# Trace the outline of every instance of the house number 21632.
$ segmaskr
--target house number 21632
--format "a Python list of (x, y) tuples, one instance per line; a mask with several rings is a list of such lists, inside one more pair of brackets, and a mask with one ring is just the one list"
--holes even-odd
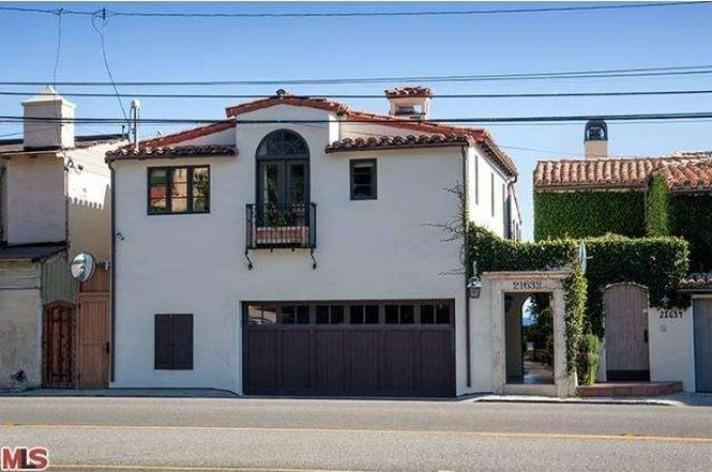
[(540, 289), (542, 286), (542, 282), (535, 280), (529, 280), (525, 281), (513, 281), (513, 288), (516, 290), (529, 290)]

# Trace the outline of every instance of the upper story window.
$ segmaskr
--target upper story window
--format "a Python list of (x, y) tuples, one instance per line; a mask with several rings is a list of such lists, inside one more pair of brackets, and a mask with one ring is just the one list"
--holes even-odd
[(210, 171), (209, 166), (186, 166), (184, 167), (153, 167), (148, 169), (148, 213), (152, 215), (163, 214), (210, 213)]
[(358, 159), (350, 161), (350, 194), (352, 200), (356, 200), (377, 199), (377, 163), (376, 159)]

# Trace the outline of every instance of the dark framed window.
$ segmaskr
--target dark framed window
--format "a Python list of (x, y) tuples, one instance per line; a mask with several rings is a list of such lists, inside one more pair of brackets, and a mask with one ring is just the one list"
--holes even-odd
[(377, 163), (376, 159), (356, 159), (350, 161), (350, 195), (352, 200), (365, 200), (377, 198)]
[(344, 306), (340, 305), (316, 305), (316, 324), (344, 324)]
[(385, 305), (385, 324), (415, 324), (415, 306), (410, 304), (393, 305)]
[(155, 341), (154, 368), (158, 370), (193, 370), (193, 314), (157, 314), (154, 321), (155, 333)]
[(152, 167), (148, 169), (148, 215), (165, 214), (210, 213), (210, 166), (186, 166), (184, 167)]
[(450, 324), (450, 304), (425, 304), (420, 306), (420, 324)]
[(379, 305), (350, 305), (350, 324), (379, 324)]

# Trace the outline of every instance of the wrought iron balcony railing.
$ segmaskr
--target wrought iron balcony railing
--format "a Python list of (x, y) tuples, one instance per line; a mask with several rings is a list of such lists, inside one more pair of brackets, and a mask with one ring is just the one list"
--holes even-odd
[(316, 205), (312, 203), (304, 203), (285, 206), (277, 206), (269, 204), (248, 204), (246, 208), (246, 231), (247, 249), (300, 248), (308, 248), (312, 249), (316, 247)]

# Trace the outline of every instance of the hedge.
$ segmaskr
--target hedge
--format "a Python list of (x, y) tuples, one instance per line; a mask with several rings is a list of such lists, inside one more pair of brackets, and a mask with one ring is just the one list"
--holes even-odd
[(673, 194), (669, 201), (670, 234), (681, 237), (688, 241), (690, 246), (690, 269), (694, 272), (707, 272), (712, 271), (712, 238), (710, 234), (712, 226), (712, 195), (688, 195)]
[(610, 233), (633, 237), (644, 236), (646, 231), (645, 212), (645, 192), (627, 191), (579, 191), (577, 192), (534, 192), (534, 234), (535, 240), (590, 237), (601, 236)]
[(471, 226), (467, 256), (469, 261), (476, 261), (478, 273), (492, 271), (535, 271), (567, 266), (574, 268), (574, 274), (566, 283), (566, 326), (569, 343), (567, 347), (567, 368), (575, 369), (578, 356), (579, 340), (584, 332), (603, 338), (604, 330), (602, 299), (605, 286), (621, 282), (634, 282), (648, 287), (651, 306), (663, 306), (663, 297), (667, 297), (672, 305), (685, 306), (690, 302), (685, 298), (676, 295), (677, 283), (688, 273), (689, 251), (687, 242), (675, 237), (631, 238), (613, 235), (585, 239), (588, 257), (586, 274), (581, 273), (576, 267), (579, 241), (572, 239), (548, 240), (536, 242), (517, 242), (503, 239), (484, 228)]
[(646, 211), (646, 231), (648, 236), (666, 236), (670, 235), (669, 209), (670, 203), (668, 190), (663, 178), (659, 176), (655, 176), (650, 183), (647, 200)]

